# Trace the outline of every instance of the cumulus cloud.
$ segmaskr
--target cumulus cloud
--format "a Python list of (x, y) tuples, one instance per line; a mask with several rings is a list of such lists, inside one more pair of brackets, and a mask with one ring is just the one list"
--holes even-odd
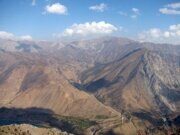
[(180, 15), (180, 10), (171, 9), (165, 8), (160, 8), (159, 10), (162, 14), (175, 15)]
[(167, 7), (169, 7), (175, 9), (180, 8), (180, 2), (176, 2), (178, 3), (172, 3), (167, 5)]
[(48, 13), (55, 14), (59, 14), (63, 15), (67, 14), (68, 10), (67, 11), (67, 7), (59, 3), (55, 3), (51, 5), (47, 5), (45, 8), (45, 11)]
[(24, 40), (33, 40), (31, 36), (29, 35), (24, 35), (19, 37), (21, 38), (19, 39)]
[(132, 11), (136, 14), (140, 14), (140, 13), (139, 9), (135, 8), (132, 8)]
[(143, 42), (147, 41), (156, 42), (163, 43), (167, 43), (180, 44), (180, 24), (175, 24), (177, 25), (170, 25), (168, 29), (164, 30), (162, 30), (158, 28), (153, 28), (149, 30), (143, 32), (138, 35), (139, 40)]
[(15, 37), (13, 34), (5, 31), (0, 31), (0, 38), (3, 39), (11, 39)]
[(140, 14), (140, 13), (139, 9), (135, 8), (130, 9), (132, 10), (133, 14), (132, 13), (131, 18), (133, 18), (133, 19), (138, 17)]
[(163, 13), (161, 14), (174, 15), (180, 15), (180, 2), (176, 2), (178, 3), (173, 3), (165, 5), (164, 7), (159, 9), (159, 12)]
[(103, 12), (107, 9), (107, 4), (103, 3), (100, 3), (102, 4), (90, 6), (89, 9), (94, 11)]
[(14, 34), (4, 31), (0, 31), (0, 39), (5, 39), (18, 40), (33, 40), (33, 38), (29, 35), (25, 35), (19, 36), (19, 37), (14, 35)]
[(110, 34), (118, 30), (115, 26), (109, 23), (107, 23), (103, 21), (99, 22), (87, 22), (83, 24), (74, 24), (68, 28), (66, 29), (65, 30), (62, 34), (62, 36), (88, 36), (95, 35)]

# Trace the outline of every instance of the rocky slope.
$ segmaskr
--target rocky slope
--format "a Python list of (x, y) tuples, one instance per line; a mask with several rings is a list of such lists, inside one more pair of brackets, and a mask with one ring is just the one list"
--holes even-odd
[(68, 80), (62, 75), (60, 69), (61, 65), (58, 64), (58, 62), (41, 57), (43, 56), (36, 55), (17, 53), (1, 53), (0, 60), (1, 65), (0, 76), (0, 89), (1, 93), (0, 98), (0, 102), (1, 106), (16, 107), (40, 107), (44, 108), (51, 109), (58, 114), (67, 115), (79, 116), (86, 117), (94, 117), (99, 114), (100, 115), (107, 115), (109, 116), (117, 114), (113, 109), (105, 106), (101, 103), (93, 96), (86, 93), (78, 90), (70, 84)]
[[(178, 61), (180, 56), (173, 56), (175, 57), (168, 56), (169, 60), (165, 59), (159, 54), (155, 52), (150, 51), (146, 49), (138, 49), (131, 52), (120, 59), (116, 61), (105, 64), (98, 65), (84, 72), (81, 77), (83, 86), (87, 91), (94, 93), (99, 100), (119, 110), (125, 109), (131, 111), (139, 111), (143, 110), (151, 112), (156, 111), (159, 113), (165, 114), (173, 112), (179, 112), (179, 102), (180, 92), (179, 85), (180, 75)], [(177, 62), (170, 61), (174, 59)]]

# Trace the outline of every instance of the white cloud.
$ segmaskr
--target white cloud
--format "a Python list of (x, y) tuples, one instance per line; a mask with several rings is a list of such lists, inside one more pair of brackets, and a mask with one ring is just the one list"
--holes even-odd
[(11, 39), (15, 37), (13, 34), (5, 31), (0, 31), (0, 38), (3, 39)]
[(67, 7), (59, 3), (55, 3), (51, 5), (47, 5), (45, 8), (46, 12), (54, 14), (63, 14), (63, 15), (67, 14)]
[(138, 35), (139, 40), (145, 42), (143, 41), (157, 42), (161, 43), (165, 43), (180, 44), (180, 24), (175, 24), (177, 25), (170, 25), (168, 29), (164, 30), (162, 30), (158, 28), (153, 28), (149, 30), (143, 32)]
[(36, 0), (32, 0), (32, 1), (31, 5), (34, 6), (36, 5)]
[(137, 19), (137, 15), (131, 15), (131, 18), (135, 19), (136, 17)]
[(104, 3), (100, 3), (102, 4), (91, 6), (90, 5), (89, 9), (94, 11), (103, 12), (107, 9), (107, 5)]
[(126, 12), (120, 11), (119, 10), (118, 14), (123, 16), (127, 16), (128, 14)]
[(139, 15), (137, 14), (141, 14), (140, 13), (139, 9), (135, 8), (132, 8), (132, 10), (135, 14)]
[(164, 7), (159, 9), (159, 12), (163, 13), (161, 14), (175, 15), (180, 15), (180, 2), (176, 3), (172, 3), (164, 6)]
[(135, 8), (133, 8), (131, 9), (133, 13), (130, 17), (134, 19), (138, 17), (140, 14), (140, 13), (139, 9)]
[(21, 38), (19, 39), (24, 40), (33, 40), (31, 36), (29, 35), (24, 35), (19, 37)]
[(125, 13), (127, 12), (119, 11), (118, 13), (119, 15), (124, 16), (131, 17), (132, 19), (136, 19), (140, 14), (141, 16), (140, 10), (137, 8), (132, 8), (131, 10), (131, 14)]
[(83, 24), (74, 24), (69, 28), (68, 28), (63, 32), (63, 36), (71, 36), (76, 35), (85, 36), (93, 34), (110, 34), (114, 32), (115, 31), (117, 31), (117, 28), (113, 25), (109, 23), (107, 23), (103, 21), (99, 22), (87, 22)]
[(175, 31), (180, 30), (180, 24), (176, 24), (178, 25), (171, 25), (169, 28), (170, 30)]
[(171, 9), (165, 8), (160, 8), (159, 10), (162, 14), (175, 15), (180, 15), (180, 10)]
[(172, 3), (167, 5), (167, 7), (175, 9), (180, 8), (180, 2), (176, 2), (178, 3)]
[(18, 40), (33, 40), (33, 38), (29, 35), (15, 36), (14, 34), (4, 31), (0, 31), (0, 39), (5, 39)]

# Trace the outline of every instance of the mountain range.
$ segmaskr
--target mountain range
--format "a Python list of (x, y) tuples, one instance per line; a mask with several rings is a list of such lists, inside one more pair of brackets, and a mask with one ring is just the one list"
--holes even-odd
[[(126, 135), (137, 134), (167, 134), (171, 132), (175, 133), (179, 132), (180, 118), (180, 45), (161, 44), (140, 42), (120, 37), (102, 37), (95, 39), (83, 40), (68, 42), (32, 41), (23, 41), (0, 39), (0, 108), (0, 116), (4, 121), (0, 123), (1, 125), (18, 124), (29, 124), (37, 126), (42, 125), (34, 121), (28, 122), (25, 120), (35, 116), (30, 114), (26, 116), (25, 110), (29, 108), (40, 108), (32, 111), (34, 113), (43, 113), (41, 115), (50, 114), (42, 109), (51, 110), (53, 117), (60, 118), (60, 123), (65, 122), (74, 127), (66, 126), (53, 126), (52, 122), (46, 121), (45, 125), (75, 134), (85, 134), (89, 135), (106, 134), (122, 134)], [(7, 118), (6, 113), (10, 117), (17, 113), (16, 118), (12, 117), (13, 121)], [(21, 116), (26, 119), (21, 120)], [(81, 126), (78, 128), (79, 122)]]

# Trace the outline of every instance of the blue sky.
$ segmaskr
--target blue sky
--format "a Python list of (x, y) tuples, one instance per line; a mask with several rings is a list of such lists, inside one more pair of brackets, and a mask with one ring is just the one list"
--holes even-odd
[[(12, 35), (17, 37), (24, 36), (30, 36), (34, 39), (46, 39), (50, 40), (56, 37), (64, 37), (81, 36), (98, 35), (109, 34), (134, 38), (144, 37), (141, 35), (156, 34), (161, 34), (161, 37), (166, 34), (169, 39), (169, 37), (167, 32), (171, 33), (170, 26), (174, 26), (176, 30), (174, 33), (176, 33), (176, 37), (171, 38), (166, 42), (169, 42), (175, 38), (180, 38), (180, 35), (177, 33), (180, 32), (180, 4), (179, 0), (0, 0), (0, 31), (12, 34)], [(92, 31), (91, 28), (92, 26), (96, 30), (98, 31)], [(78, 29), (82, 29), (81, 33), (79, 33)], [(71, 29), (70, 33), (66, 30)], [(89, 29), (86, 30), (87, 24)], [(4, 34), (0, 33), (0, 36)], [(75, 26), (72, 24), (76, 24)], [(105, 23), (98, 23), (103, 22)]]

